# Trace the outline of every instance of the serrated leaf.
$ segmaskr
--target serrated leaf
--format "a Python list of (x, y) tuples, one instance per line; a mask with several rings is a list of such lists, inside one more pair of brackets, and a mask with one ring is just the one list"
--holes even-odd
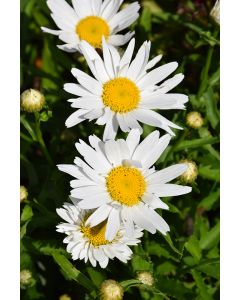
[(211, 248), (215, 246), (219, 242), (220, 238), (220, 222), (218, 222), (205, 236), (201, 237), (200, 242), (200, 247), (202, 250), (206, 250)]
[(194, 236), (191, 236), (189, 240), (185, 243), (185, 247), (192, 256), (198, 261), (200, 261), (201, 257), (202, 257), (201, 250), (198, 239), (193, 235)]
[(95, 289), (95, 287), (91, 281), (85, 275), (75, 268), (69, 260), (63, 255), (57, 252), (54, 252), (52, 255), (55, 261), (60, 267), (67, 279), (76, 281), (77, 282), (81, 285), (83, 286), (90, 291), (96, 290)]

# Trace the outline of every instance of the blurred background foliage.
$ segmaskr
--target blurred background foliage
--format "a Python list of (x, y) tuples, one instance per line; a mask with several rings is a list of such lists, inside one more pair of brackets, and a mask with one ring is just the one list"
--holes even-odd
[[(58, 299), (63, 294), (68, 294), (72, 300), (98, 298), (98, 290), (104, 279), (114, 279), (122, 284), (125, 290), (124, 299), (176, 299), (180, 300), (193, 299), (219, 299), (219, 124), (219, 27), (209, 15), (215, 1), (205, 0), (155, 0), (141, 1), (140, 19), (132, 26), (136, 33), (137, 46), (147, 39), (152, 41), (151, 57), (163, 53), (163, 63), (178, 60), (179, 66), (177, 72), (185, 73), (185, 79), (175, 90), (189, 95), (190, 99), (186, 111), (176, 111), (164, 112), (165, 116), (184, 127), (184, 131), (177, 131), (166, 152), (157, 163), (157, 168), (162, 168), (188, 158), (195, 162), (198, 168), (198, 177), (192, 182), (193, 192), (188, 195), (165, 199), (171, 209), (162, 213), (172, 230), (166, 238), (159, 233), (152, 235), (145, 232), (141, 245), (133, 248), (134, 254), (133, 259), (126, 265), (114, 259), (104, 271), (80, 261), (72, 262), (62, 243), (63, 236), (55, 231), (56, 225), (60, 220), (54, 211), (68, 199), (70, 177), (58, 171), (56, 167), (57, 163), (71, 163), (77, 154), (74, 145), (78, 138), (87, 139), (88, 135), (95, 133), (101, 138), (103, 128), (92, 123), (85, 122), (68, 130), (63, 123), (72, 111), (67, 102), (69, 95), (63, 91), (63, 83), (75, 81), (70, 72), (72, 66), (88, 71), (83, 58), (78, 54), (64, 53), (55, 46), (62, 43), (54, 36), (42, 33), (40, 26), (55, 27), (46, 4), (45, 0), (21, 0), (21, 92), (29, 88), (39, 89), (45, 95), (46, 103), (41, 113), (21, 113), (21, 184), (27, 188), (28, 194), (21, 203), (21, 271), (28, 271), (28, 279), (22, 272), (21, 291), (21, 299)], [(186, 123), (186, 115), (192, 111), (200, 112), (204, 124), (199, 128), (193, 128)], [(154, 278), (154, 286), (146, 286), (135, 279), (139, 271), (150, 271)], [(155, 128), (144, 125), (144, 137)]]

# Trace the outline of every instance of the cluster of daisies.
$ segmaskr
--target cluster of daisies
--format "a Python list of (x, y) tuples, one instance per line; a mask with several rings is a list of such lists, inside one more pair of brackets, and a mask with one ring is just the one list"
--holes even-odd
[[(169, 183), (187, 170), (187, 165), (183, 163), (174, 165), (161, 170), (156, 170), (154, 165), (167, 147), (174, 133), (172, 128), (181, 129), (158, 112), (170, 109), (184, 109), (188, 99), (186, 95), (169, 92), (183, 80), (183, 73), (169, 78), (179, 65), (175, 62), (155, 67), (161, 59), (161, 54), (150, 60), (151, 42), (145, 41), (133, 58), (135, 45), (134, 32), (129, 32), (122, 36), (119, 32), (131, 25), (138, 18), (140, 6), (135, 2), (119, 10), (124, 0), (72, 0), (72, 7), (63, 0), (48, 0), (47, 4), (51, 11), (51, 15), (59, 30), (54, 30), (43, 27), (44, 31), (58, 36), (65, 44), (57, 46), (61, 49), (70, 52), (78, 51), (83, 55), (93, 76), (73, 67), (71, 71), (75, 79), (75, 83), (66, 83), (63, 89), (76, 97), (68, 100), (76, 110), (66, 119), (66, 126), (71, 127), (87, 120), (96, 120), (96, 124), (105, 126), (102, 140), (94, 135), (89, 136), (87, 143), (80, 139), (75, 145), (80, 156), (75, 158), (74, 163), (58, 165), (59, 170), (68, 173), (74, 178), (71, 182), (71, 203), (65, 203), (62, 208), (57, 209), (57, 213), (65, 221), (57, 225), (57, 231), (66, 234), (64, 241), (67, 245), (67, 251), (72, 254), (72, 259), (88, 261), (95, 267), (98, 263), (104, 269), (110, 260), (116, 258), (125, 263), (131, 258), (132, 252), (130, 246), (138, 245), (145, 229), (153, 234), (158, 230), (164, 235), (171, 229), (156, 209), (168, 209), (168, 205), (162, 201), (163, 197), (182, 195), (191, 192), (191, 187)], [(161, 137), (158, 130), (154, 131), (141, 141), (142, 128), (140, 122), (162, 129), (167, 133)], [(127, 139), (116, 139), (118, 130), (128, 132)], [(124, 53), (120, 55), (119, 46), (129, 43)]]

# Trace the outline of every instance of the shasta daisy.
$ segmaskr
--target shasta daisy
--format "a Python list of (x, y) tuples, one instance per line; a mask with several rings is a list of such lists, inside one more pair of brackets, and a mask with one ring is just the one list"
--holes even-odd
[(121, 261), (125, 263), (131, 258), (132, 252), (129, 246), (137, 245), (140, 241), (140, 238), (143, 234), (140, 228), (135, 227), (134, 229), (133, 236), (130, 238), (125, 235), (125, 229), (121, 225), (115, 237), (111, 242), (105, 239), (106, 221), (104, 221), (94, 227), (90, 227), (86, 223), (87, 217), (94, 211), (90, 210), (82, 210), (79, 206), (77, 202), (73, 200), (73, 204), (65, 203), (62, 208), (57, 209), (58, 214), (66, 223), (60, 223), (57, 227), (57, 231), (67, 235), (63, 242), (67, 244), (67, 251), (72, 254), (72, 259), (75, 260), (79, 259), (85, 261), (85, 264), (88, 260), (95, 268), (97, 261), (102, 268), (106, 267), (110, 259), (118, 258)]
[(124, 35), (118, 33), (130, 26), (139, 16), (138, 12), (140, 8), (138, 2), (134, 2), (118, 12), (123, 0), (72, 0), (73, 8), (65, 0), (48, 0), (47, 4), (51, 11), (51, 15), (54, 21), (59, 28), (59, 30), (52, 30), (42, 26), (42, 31), (58, 36), (60, 40), (66, 43), (57, 47), (68, 52), (74, 52), (78, 50), (79, 41), (84, 40), (90, 43), (94, 48), (102, 48), (102, 37), (104, 36), (108, 44), (112, 46), (121, 46), (128, 42), (135, 32), (129, 32)]
[(153, 166), (168, 145), (171, 137), (169, 134), (159, 137), (159, 131), (155, 131), (150, 134), (139, 144), (140, 138), (140, 133), (138, 129), (131, 130), (126, 140), (120, 139), (116, 140), (101, 141), (97, 136), (89, 136), (90, 147), (81, 139), (75, 146), (83, 158), (76, 157), (74, 161), (75, 165), (57, 165), (60, 170), (69, 174), (77, 179), (71, 181), (71, 196), (75, 201), (79, 201), (78, 206), (83, 209), (96, 209), (89, 217), (86, 222), (86, 225), (95, 226), (107, 220), (105, 238), (110, 241), (114, 239), (123, 222), (127, 236), (132, 236), (134, 232), (134, 224), (153, 233), (157, 230), (164, 234), (170, 230), (169, 226), (164, 220), (155, 210), (156, 208), (167, 209), (169, 208), (159, 197), (177, 196), (191, 192), (191, 187), (167, 183), (182, 174), (187, 168), (187, 164), (177, 164), (157, 172)]
[(71, 127), (87, 119), (92, 120), (97, 119), (96, 123), (99, 125), (105, 125), (104, 140), (111, 139), (115, 139), (119, 125), (122, 131), (127, 132), (137, 127), (141, 132), (142, 128), (137, 121), (163, 129), (172, 135), (174, 134), (171, 128), (181, 128), (168, 120), (154, 110), (183, 109), (185, 108), (184, 104), (188, 101), (188, 96), (181, 94), (168, 92), (180, 83), (184, 77), (183, 74), (178, 74), (167, 80), (164, 80), (179, 66), (175, 61), (161, 66), (150, 71), (161, 59), (161, 55), (156, 57), (149, 61), (150, 49), (151, 43), (147, 41), (143, 43), (134, 59), (132, 60), (133, 50), (134, 52), (135, 39), (132, 39), (122, 57), (116, 49), (106, 44), (103, 37), (103, 60), (99, 55), (87, 42), (83, 41), (80, 44), (80, 48), (95, 78), (88, 75), (82, 71), (75, 68), (72, 69), (72, 73), (76, 78), (79, 83), (68, 83), (64, 85), (64, 89), (68, 92), (78, 97), (74, 99), (69, 99), (72, 107), (78, 109), (66, 120), (66, 126)]

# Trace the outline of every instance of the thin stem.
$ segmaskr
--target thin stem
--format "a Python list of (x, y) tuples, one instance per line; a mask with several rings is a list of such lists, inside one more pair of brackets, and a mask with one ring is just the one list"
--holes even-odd
[(40, 126), (39, 114), (37, 113), (35, 113), (35, 124), (37, 139), (44, 154), (46, 158), (50, 165), (54, 165), (53, 161), (48, 151), (43, 138)]

